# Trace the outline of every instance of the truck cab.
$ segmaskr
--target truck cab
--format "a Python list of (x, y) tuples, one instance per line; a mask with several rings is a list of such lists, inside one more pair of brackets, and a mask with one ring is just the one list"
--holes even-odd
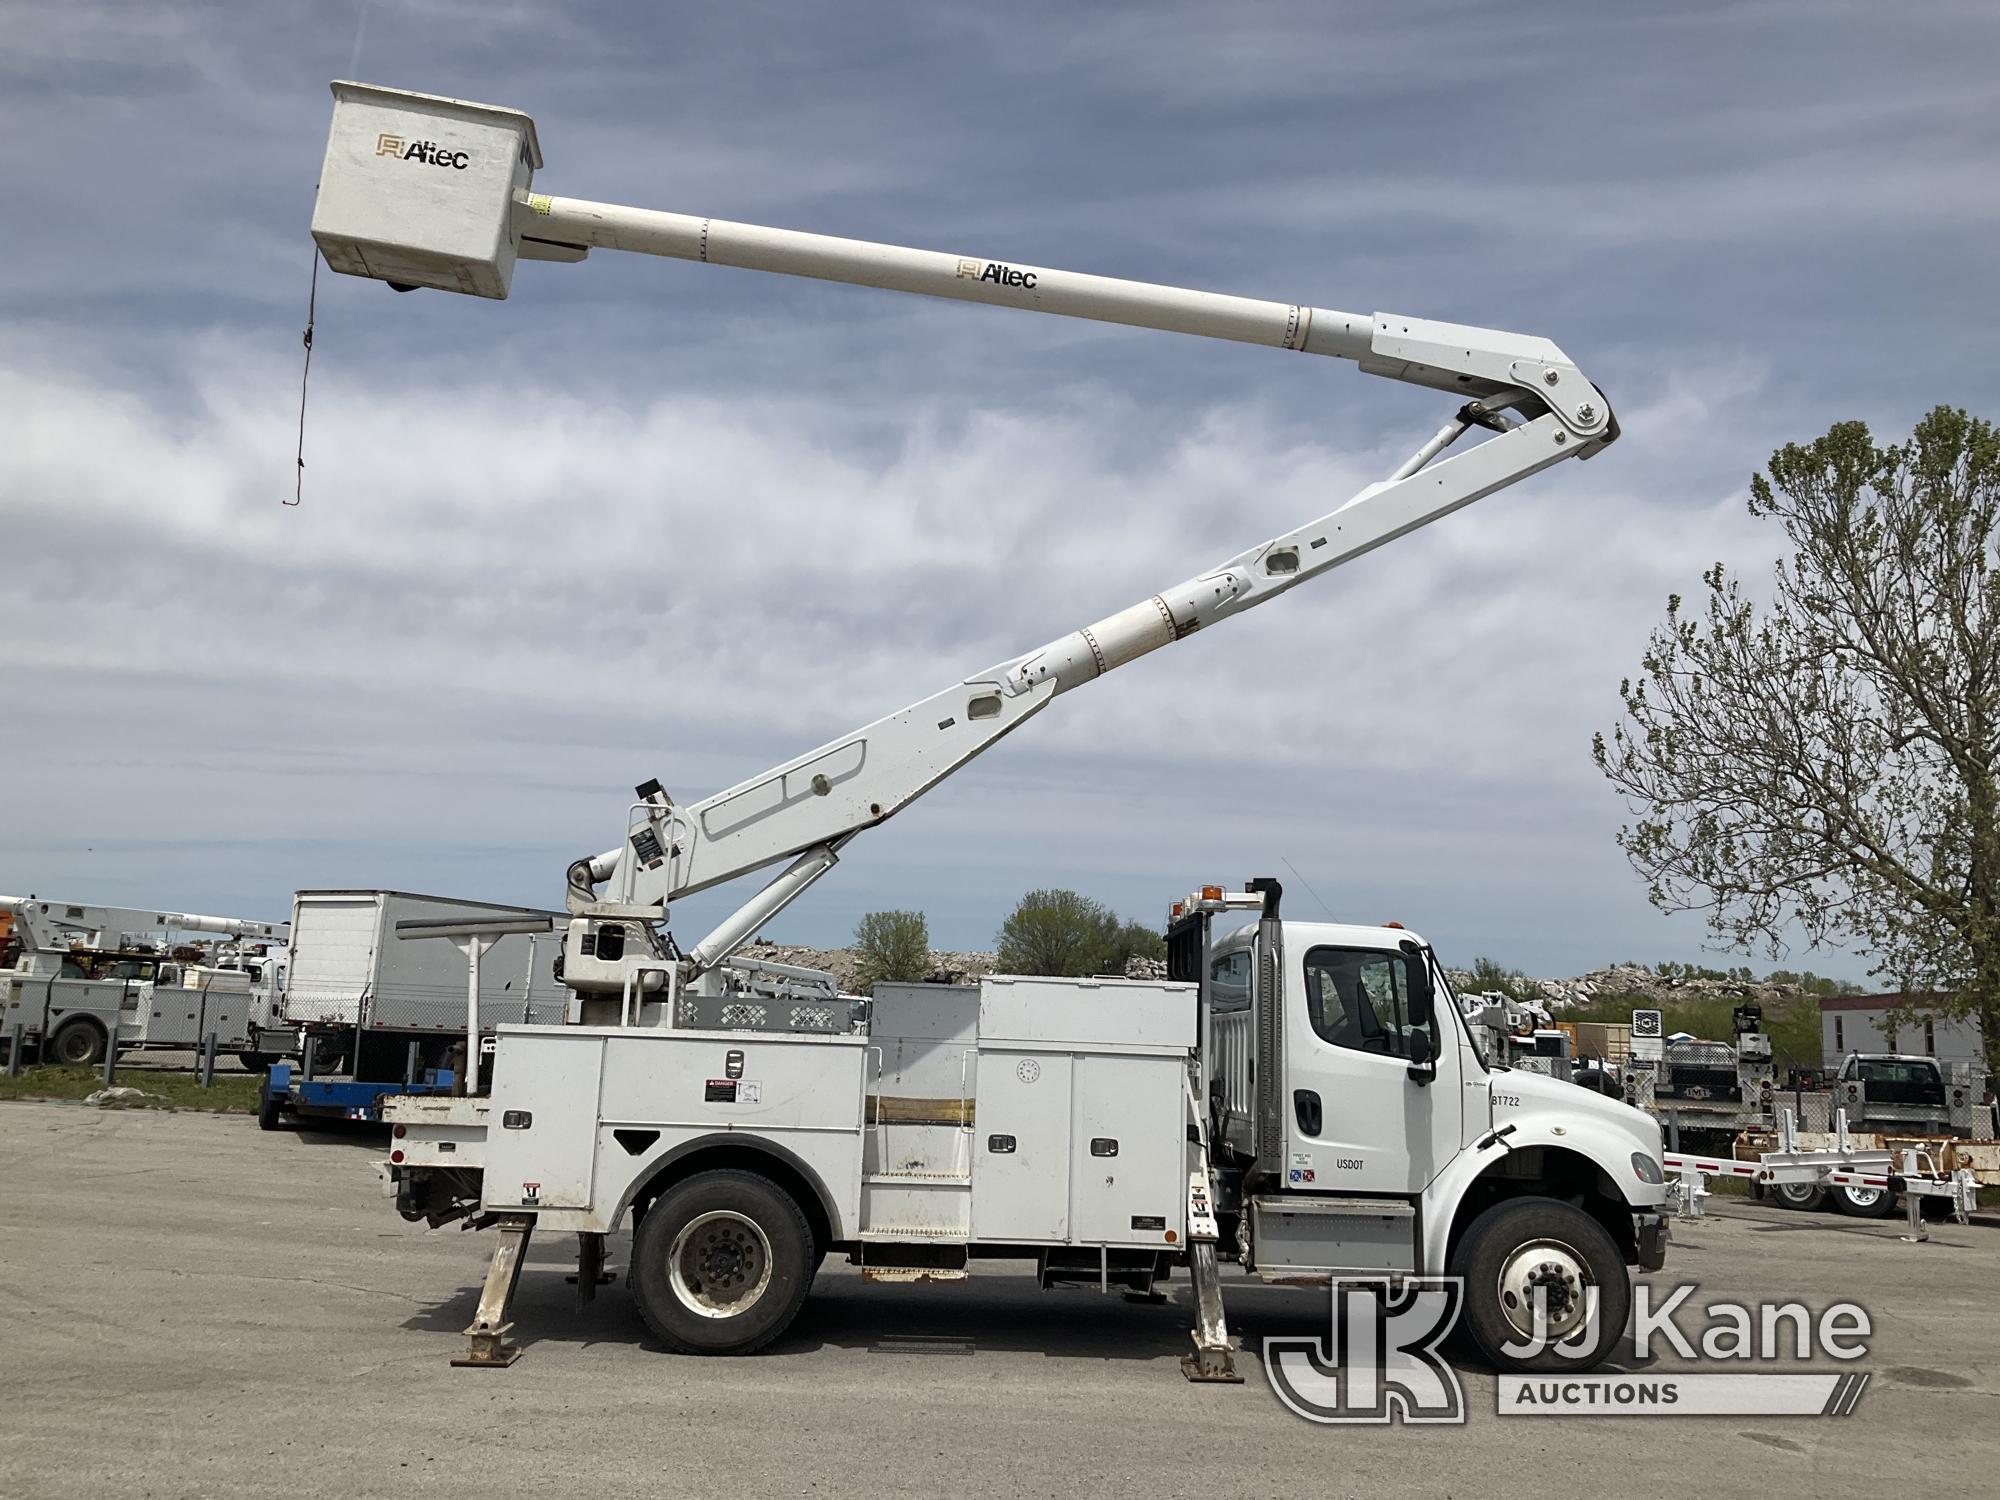
[[(1666, 1250), (1665, 1192), (1658, 1124), (1625, 1103), (1484, 1054), (1428, 944), (1407, 929), (1281, 920), (1276, 882), (1254, 882), (1256, 921), (1224, 933), (1213, 929), (1247, 898), (1209, 886), (1177, 907), (1169, 933), (1170, 978), (1196, 978), (1203, 985), (1204, 1066), (1221, 1236), (1242, 1264), (1266, 1280), (1289, 1282), (1351, 1274), (1453, 1275), (1466, 1279), (1466, 1317), (1480, 1349), (1503, 1368), (1535, 1368), (1534, 1360), (1507, 1356), (1502, 1345), (1531, 1343), (1536, 1287), (1547, 1295), (1547, 1331), (1557, 1339), (1592, 1338), (1604, 1352), (1623, 1327), (1630, 1296), (1628, 1266), (1657, 1270)], [(1595, 1329), (1585, 1331), (1589, 1288), (1599, 1303)]]

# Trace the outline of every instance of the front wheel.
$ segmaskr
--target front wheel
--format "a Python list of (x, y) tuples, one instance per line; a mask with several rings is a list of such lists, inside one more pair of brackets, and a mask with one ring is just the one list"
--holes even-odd
[(802, 1304), (813, 1278), (817, 1250), (810, 1227), (796, 1202), (771, 1180), (737, 1168), (702, 1172), (670, 1188), (647, 1209), (635, 1233), (628, 1281), (647, 1327), (671, 1349), (688, 1354), (748, 1354), (783, 1334)]
[[(1469, 1226), (1452, 1257), (1451, 1273), (1464, 1279), (1463, 1324), (1480, 1353), (1501, 1372), (1588, 1371), (1607, 1358), (1624, 1330), (1631, 1306), (1631, 1289), (1623, 1254), (1603, 1226), (1579, 1209), (1556, 1200), (1536, 1197), (1507, 1200), (1486, 1210)], [(1541, 1342), (1537, 1343), (1536, 1304), (1545, 1308)]]

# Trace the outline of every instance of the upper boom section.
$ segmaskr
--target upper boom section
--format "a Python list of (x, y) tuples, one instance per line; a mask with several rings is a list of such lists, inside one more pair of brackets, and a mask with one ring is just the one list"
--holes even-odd
[[(401, 290), (426, 287), (505, 299), (518, 258), (579, 262), (595, 246), (1253, 344), (1356, 361), (1367, 373), (1480, 398), (1524, 388), (1535, 410), (1547, 406), (1578, 439), (1604, 437), (1610, 410), (1557, 346), (1545, 339), (1378, 313), (1372, 316), (1025, 265), (959, 253), (910, 248), (545, 195), (530, 190), (542, 158), (534, 122), (511, 109), (351, 82), (334, 82), (335, 109), (311, 229), (332, 270), (385, 281)], [(1552, 368), (1574, 378), (1537, 383)]]

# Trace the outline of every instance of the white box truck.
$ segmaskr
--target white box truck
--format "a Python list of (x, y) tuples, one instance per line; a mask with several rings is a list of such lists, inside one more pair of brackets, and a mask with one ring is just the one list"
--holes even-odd
[(306, 1033), (300, 1065), (280, 1064), (268, 1071), (260, 1098), (259, 1123), (275, 1129), (288, 1115), (376, 1119), (381, 1098), (392, 1092), (448, 1092), (458, 1087), (469, 1030), (468, 972), (465, 960), (447, 944), (398, 942), (398, 923), (542, 919), (544, 932), (509, 933), (484, 954), (479, 987), (480, 1035), (489, 1037), (499, 1024), (556, 1024), (562, 1021), (568, 993), (555, 977), (561, 942), (545, 929), (554, 912), (390, 890), (301, 890), (294, 897), (290, 957), (278, 1003), (282, 1020)]

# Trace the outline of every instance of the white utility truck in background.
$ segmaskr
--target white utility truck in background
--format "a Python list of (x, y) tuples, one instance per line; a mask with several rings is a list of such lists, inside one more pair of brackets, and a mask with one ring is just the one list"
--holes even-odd
[[(11, 968), (0, 969), (0, 1039), (12, 1037), (18, 1025), (23, 1044), (49, 1062), (92, 1066), (104, 1059), (107, 1047), (186, 1050), (200, 1048), (211, 1033), (220, 1052), (237, 1054), (245, 1067), (258, 1068), (296, 1047), (295, 1037), (277, 1017), (276, 1001), (286, 962), (287, 923), (0, 896), (0, 909), (11, 913), (20, 952)], [(215, 934), (234, 941), (197, 947), (198, 957), (176, 959), (174, 937)]]
[[(572, 993), (561, 1025), (500, 1027), (488, 1094), (389, 1100), (392, 1181), (406, 1216), (499, 1229), (467, 1363), (509, 1363), (507, 1304), (535, 1227), (578, 1234), (580, 1299), (600, 1283), (607, 1234), (635, 1223), (629, 1283), (644, 1318), (670, 1348), (699, 1353), (747, 1353), (784, 1332), (826, 1253), (841, 1252), (878, 1280), (960, 1280), (984, 1257), (1033, 1258), (1047, 1280), (1147, 1285), (1173, 1263), (1189, 1267), (1198, 1304), (1191, 1378), (1234, 1379), (1218, 1277), (1221, 1255), (1268, 1279), (1463, 1274), (1466, 1323), (1485, 1354), (1507, 1367), (1585, 1369), (1608, 1353), (1626, 1318), (1629, 1265), (1659, 1266), (1666, 1237), (1659, 1132), (1649, 1116), (1567, 1084), (1485, 1066), (1428, 947), (1408, 931), (1286, 922), (1271, 881), (1243, 896), (1207, 886), (1174, 921), (1168, 982), (996, 978), (926, 1009), (921, 992), (817, 1004), (728, 999), (724, 961), (834, 864), (847, 840), (884, 821), (1075, 686), (1249, 608), (1562, 459), (1594, 455), (1618, 436), (1606, 399), (1548, 340), (1386, 314), (1365, 316), (548, 196), (531, 190), (541, 157), (533, 122), (514, 110), (340, 82), (312, 231), (332, 269), (391, 282), (505, 298), (517, 258), (580, 262), (592, 248), (628, 250), (1251, 343), (1356, 361), (1365, 372), (1453, 394), (1459, 409), (1404, 465), (1323, 517), (715, 795), (680, 805), (653, 779), (638, 787), (617, 846), (570, 866), (562, 980)], [(669, 901), (784, 861), (782, 871), (706, 937), (684, 950), (665, 929)], [(401, 923), (400, 939), (445, 938), (475, 962), (488, 943), (531, 923)], [(1214, 917), (1249, 903), (1254, 929), (1218, 935)], [(1474, 428), (1485, 440), (1445, 457)]]

